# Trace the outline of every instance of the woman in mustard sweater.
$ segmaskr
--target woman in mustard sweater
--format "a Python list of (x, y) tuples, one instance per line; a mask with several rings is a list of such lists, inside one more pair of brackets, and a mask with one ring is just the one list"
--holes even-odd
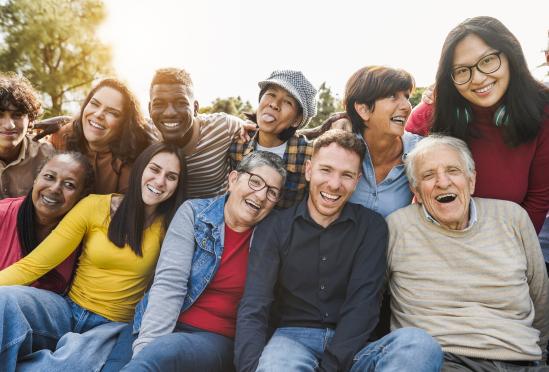
[[(179, 150), (175, 146), (159, 143), (150, 146), (137, 158), (130, 176), (129, 188), (126, 196), (116, 195), (91, 195), (85, 198), (70, 211), (51, 234), (32, 252), (20, 261), (0, 272), (0, 343), (0, 365), (3, 371), (15, 371), (18, 359), (43, 358), (48, 352), (34, 352), (43, 349), (55, 349), (58, 340), (68, 332), (81, 333), (110, 321), (127, 322), (133, 317), (134, 307), (141, 298), (153, 275), (164, 232), (185, 195), (185, 162)], [(31, 287), (12, 285), (27, 285), (34, 282), (69, 256), (82, 241), (82, 249), (73, 283), (67, 296), (63, 297), (55, 293)]]

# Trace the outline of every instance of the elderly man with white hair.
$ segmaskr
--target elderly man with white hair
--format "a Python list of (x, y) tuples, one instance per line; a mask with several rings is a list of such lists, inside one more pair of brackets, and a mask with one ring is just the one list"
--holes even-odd
[(390, 234), (388, 257), (389, 288), (391, 295), (391, 328), (416, 327), (424, 329), (439, 342), (445, 354), (444, 371), (534, 371), (549, 370), (542, 360), (549, 336), (549, 287), (545, 265), (536, 234), (528, 215), (519, 205), (506, 201), (471, 197), (475, 188), (475, 166), (469, 150), (464, 142), (456, 138), (436, 135), (426, 138), (409, 153), (405, 161), (408, 178), (417, 203), (396, 211), (387, 218)]

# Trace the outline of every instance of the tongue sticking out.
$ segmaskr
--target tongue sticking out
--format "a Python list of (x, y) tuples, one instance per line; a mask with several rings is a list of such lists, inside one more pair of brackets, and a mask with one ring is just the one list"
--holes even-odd
[(270, 123), (275, 121), (275, 118), (271, 115), (267, 114), (263, 114), (261, 117), (264, 122), (266, 123)]

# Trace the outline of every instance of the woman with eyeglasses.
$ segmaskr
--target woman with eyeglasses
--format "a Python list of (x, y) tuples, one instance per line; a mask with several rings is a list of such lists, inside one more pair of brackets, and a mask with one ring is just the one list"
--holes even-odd
[[(233, 370), (233, 341), (235, 334), (237, 308), (244, 290), (250, 242), (254, 226), (267, 216), (279, 200), (286, 175), (284, 162), (278, 155), (264, 151), (255, 151), (245, 157), (228, 176), (229, 189), (226, 195), (208, 199), (192, 199), (187, 201), (178, 209), (164, 239), (151, 290), (136, 310), (134, 321), (134, 333), (140, 332), (133, 345), (133, 357), (131, 347), (133, 337), (121, 336), (109, 359), (116, 362), (108, 362), (102, 371), (117, 371), (129, 360), (123, 371), (216, 371), (223, 372)], [(130, 334), (127, 328), (122, 334)]]
[(432, 106), (424, 103), (414, 110), (406, 127), (411, 132), (423, 134), (430, 128), (432, 133), (443, 133), (465, 140), (471, 149), (476, 164), (477, 176), (474, 196), (508, 200), (518, 203), (526, 209), (537, 231), (541, 230), (549, 205), (549, 89), (534, 79), (528, 69), (522, 49), (517, 39), (499, 20), (489, 17), (475, 17), (464, 21), (449, 33), (444, 43), (436, 76), (435, 101)]

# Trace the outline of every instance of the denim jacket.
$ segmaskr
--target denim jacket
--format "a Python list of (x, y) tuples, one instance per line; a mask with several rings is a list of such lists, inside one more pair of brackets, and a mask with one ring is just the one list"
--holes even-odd
[[(184, 300), (181, 311), (182, 312), (190, 308), (200, 296), (216, 274), (220, 264), (224, 246), (224, 208), (227, 195), (208, 199), (194, 199), (187, 201), (191, 204), (194, 214), (194, 224), (195, 248), (192, 259), (192, 266), (187, 288), (187, 293)], [(147, 305), (148, 297), (148, 292), (136, 307), (133, 330), (135, 334), (139, 331), (142, 319)]]

